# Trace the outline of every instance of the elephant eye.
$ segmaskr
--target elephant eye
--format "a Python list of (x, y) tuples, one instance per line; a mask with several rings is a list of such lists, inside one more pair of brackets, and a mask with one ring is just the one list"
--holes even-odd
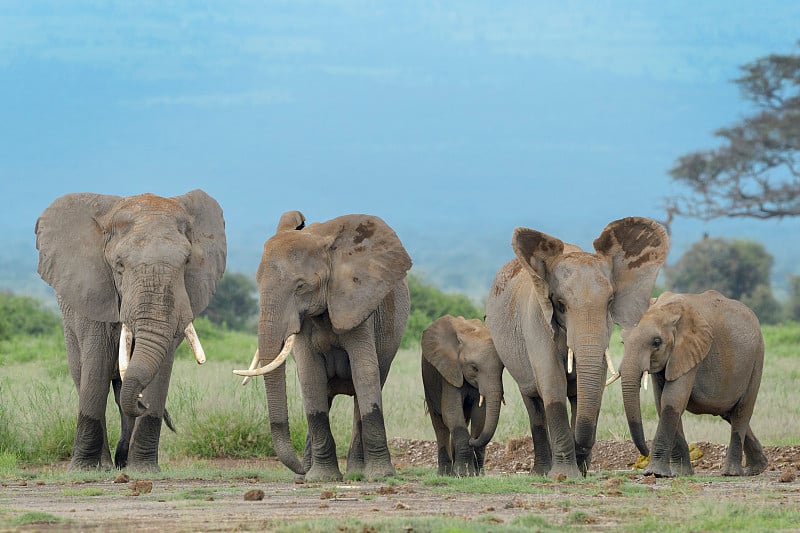
[(558, 312), (562, 314), (566, 312), (566, 307), (562, 300), (558, 300), (556, 303), (556, 308)]
[(652, 342), (652, 347), (655, 348), (659, 348), (662, 344), (663, 340), (659, 337), (655, 337)]

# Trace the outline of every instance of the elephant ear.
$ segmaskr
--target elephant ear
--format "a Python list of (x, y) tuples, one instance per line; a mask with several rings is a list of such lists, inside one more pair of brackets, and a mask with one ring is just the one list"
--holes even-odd
[(288, 230), (301, 230), (305, 228), (305, 216), (300, 211), (295, 210), (291, 211), (288, 211), (282, 214), (277, 227), (277, 232)]
[(674, 325), (675, 335), (674, 345), (665, 370), (665, 377), (667, 381), (672, 381), (687, 373), (704, 359), (709, 353), (713, 339), (712, 327), (687, 301), (674, 301), (667, 304), (662, 308), (669, 314)]
[(638, 217), (628, 217), (610, 223), (593, 243), (597, 254), (609, 259), (612, 269), (612, 279), (615, 289), (611, 310), (613, 320), (624, 328), (630, 328), (637, 324), (648, 307), (651, 293), (659, 271), (665, 261), (669, 247), (669, 238), (664, 228), (654, 220)]
[(225, 224), (221, 207), (215, 200), (202, 190), (193, 190), (183, 195), (172, 198), (182, 205), (191, 217), (190, 230), (190, 239), (192, 246), (190, 257), (185, 270), (185, 284), (194, 316), (198, 316), (208, 305), (216, 289), (217, 284), (226, 267), (226, 245)]
[(550, 290), (548, 276), (553, 260), (564, 253), (566, 246), (570, 250), (577, 247), (567, 244), (556, 238), (532, 229), (519, 227), (515, 229), (512, 239), (512, 247), (518, 259), (531, 275), (537, 299), (544, 315), (546, 323), (552, 327), (553, 308), (550, 299)]
[(122, 197), (89, 193), (75, 193), (65, 195), (55, 200), (39, 217), (35, 225), (36, 245), (39, 252), (38, 271), (43, 280), (52, 286), (58, 296), (70, 309), (91, 320), (103, 322), (117, 322), (119, 318), (119, 300), (112, 272), (104, 257), (107, 232), (103, 220)]
[(459, 388), (463, 386), (463, 373), (458, 359), (459, 347), (458, 335), (454, 318), (448, 314), (434, 321), (423, 333), (421, 344), (422, 356), (433, 365), (444, 379), (453, 386)]
[(374, 312), (389, 292), (404, 278), (413, 263), (395, 232), (379, 217), (367, 215), (345, 215), (319, 225), (318, 230), (334, 236), (330, 246), (331, 268), (329, 283), (328, 312), (334, 330), (338, 332), (350, 330), (363, 322), (370, 314)]

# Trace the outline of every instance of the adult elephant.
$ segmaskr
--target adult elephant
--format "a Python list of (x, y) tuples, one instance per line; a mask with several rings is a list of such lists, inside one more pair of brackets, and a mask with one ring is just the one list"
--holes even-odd
[[(258, 348), (250, 371), (233, 371), (240, 375), (264, 375), (273, 443), (277, 455), (286, 466), (309, 481), (341, 479), (329, 418), (329, 409), (336, 394), (355, 395), (353, 433), (347, 461), (347, 474), (360, 472), (370, 479), (394, 475), (387, 443), (382, 404), (382, 387), (401, 341), (410, 309), (409, 295), (405, 277), (412, 263), (395, 232), (378, 217), (366, 215), (347, 215), (305, 227), (305, 217), (298, 211), (289, 211), (281, 217), (276, 234), (266, 241), (257, 274), (261, 307), (258, 331)], [(306, 452), (302, 466), (293, 449), (289, 431), (284, 362), (290, 350), (295, 357), (308, 425)]]
[[(494, 280), (486, 304), (486, 322), (502, 361), (518, 385), (529, 416), (534, 446), (534, 472), (542, 475), (576, 477), (586, 473), (590, 463), (606, 373), (607, 351), (614, 321), (626, 328), (633, 326), (646, 310), (657, 274), (667, 255), (669, 240), (665, 230), (656, 222), (647, 218), (630, 217), (611, 222), (594, 242), (595, 253), (585, 252), (556, 238), (531, 229), (518, 228), (513, 232), (512, 244), (516, 257), (501, 268)], [(568, 418), (566, 400), (571, 402), (572, 422)]]
[(112, 466), (106, 427), (105, 415), (110, 383), (120, 410), (122, 429), (114, 460), (116, 467), (158, 472), (158, 445), (175, 350), (186, 335), (199, 363), (206, 361), (191, 321), (205, 309), (225, 268), (226, 246), (223, 213), (216, 201), (199, 189), (177, 197), (165, 198), (149, 194), (127, 197), (86, 193), (67, 194), (55, 200), (40, 216), (35, 228), (39, 253), (38, 270), (42, 278), (54, 288), (62, 314), (69, 367), (79, 395), (78, 418), (70, 469), (86, 469)]

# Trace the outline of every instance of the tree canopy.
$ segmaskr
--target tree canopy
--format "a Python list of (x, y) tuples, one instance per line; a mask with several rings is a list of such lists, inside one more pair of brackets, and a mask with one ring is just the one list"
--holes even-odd
[(705, 238), (696, 243), (673, 265), (665, 269), (668, 287), (675, 292), (699, 293), (709, 289), (715, 289), (730, 298), (740, 300), (756, 312), (762, 322), (771, 323), (780, 320), (782, 311), (779, 303), (775, 300), (770, 287), (770, 275), (773, 262), (773, 258), (760, 242), (740, 239)]
[(206, 309), (201, 316), (205, 316), (213, 323), (220, 325), (225, 324), (228, 328), (236, 330), (248, 329), (256, 319), (259, 309), (256, 284), (252, 277), (239, 273), (226, 272), (220, 281), (214, 296)]
[(462, 316), (469, 319), (474, 318), (483, 318), (483, 313), (467, 296), (460, 294), (446, 293), (435, 287), (426, 283), (418, 276), (411, 273), (407, 278), (411, 301), (411, 309), (402, 343), (402, 347), (409, 347), (420, 342), (422, 332), (435, 320), (447, 314), (454, 316)]
[(741, 67), (742, 75), (733, 81), (740, 88), (742, 96), (751, 104), (753, 112), (731, 126), (718, 129), (714, 134), (722, 140), (722, 145), (715, 149), (692, 152), (679, 158), (669, 174), (674, 181), (689, 188), (689, 195), (667, 199), (667, 223), (676, 215), (708, 220), (723, 217), (777, 218), (800, 215), (800, 54), (777, 55), (773, 54), (758, 59)]

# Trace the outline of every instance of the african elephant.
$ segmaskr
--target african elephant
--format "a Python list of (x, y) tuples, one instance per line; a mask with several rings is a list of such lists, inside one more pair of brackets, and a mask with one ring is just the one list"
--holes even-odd
[(114, 460), (117, 468), (158, 471), (158, 445), (175, 350), (186, 335), (199, 363), (206, 361), (191, 321), (207, 307), (225, 267), (226, 243), (223, 214), (217, 202), (201, 190), (196, 190), (170, 199), (149, 194), (127, 197), (85, 193), (68, 194), (55, 200), (40, 216), (35, 228), (39, 253), (38, 272), (54, 289), (62, 313), (69, 368), (78, 391), (79, 403), (77, 427), (70, 467), (76, 470), (111, 466), (105, 415), (110, 382), (120, 411), (122, 429)]
[[(432, 323), (422, 334), (422, 375), (426, 405), (437, 439), (439, 475), (475, 475), (481, 473), (484, 464), (485, 446), (491, 440), (497, 427), (501, 403), (503, 399), (502, 365), (488, 330), (480, 320), (445, 315)], [(474, 445), (469, 444), (471, 435)]]
[[(353, 434), (347, 460), (347, 474), (359, 472), (372, 479), (394, 474), (387, 443), (382, 404), (382, 388), (402, 338), (410, 308), (406, 274), (412, 262), (394, 231), (380, 218), (368, 215), (347, 215), (305, 227), (305, 217), (298, 211), (289, 211), (280, 218), (276, 234), (266, 241), (257, 274), (260, 297), (260, 313), (257, 350), (249, 371), (233, 371), (239, 375), (264, 375), (273, 444), (280, 460), (290, 469), (310, 481), (341, 479), (328, 416), (333, 396), (339, 394), (354, 395), (354, 415)], [(284, 360), (291, 350), (295, 358), (308, 425), (305, 455), (302, 466), (293, 450), (289, 432)]]
[[(731, 436), (722, 473), (728, 476), (757, 475), (766, 468), (768, 461), (749, 424), (760, 385), (764, 355), (764, 344), (758, 319), (752, 311), (740, 302), (726, 298), (716, 291), (710, 290), (700, 294), (680, 294), (665, 292), (647, 310), (636, 327), (623, 331), (624, 357), (620, 367), (624, 405), (633, 441), (644, 456), (648, 455), (642, 424), (639, 393), (640, 382), (646, 384), (648, 372), (652, 377), (655, 403), (659, 418), (651, 459), (645, 473), (667, 477), (693, 474), (681, 420), (684, 409), (696, 414), (719, 415), (731, 424)], [(743, 448), (747, 460), (744, 469), (741, 462)]]
[[(656, 276), (667, 255), (669, 240), (665, 230), (656, 222), (646, 218), (630, 217), (611, 222), (594, 242), (595, 253), (583, 252), (578, 247), (532, 229), (516, 228), (511, 243), (517, 257), (501, 267), (491, 286), (486, 305), (486, 322), (501, 360), (518, 385), (529, 416), (534, 446), (533, 472), (554, 477), (578, 477), (589, 468), (605, 381), (609, 342), (614, 322), (626, 327), (633, 327), (647, 308)], [(572, 421), (567, 418), (566, 399), (571, 403)]]

